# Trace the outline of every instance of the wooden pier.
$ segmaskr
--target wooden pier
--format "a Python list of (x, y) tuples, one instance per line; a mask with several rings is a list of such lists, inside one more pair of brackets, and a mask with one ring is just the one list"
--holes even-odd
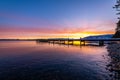
[(81, 45), (85, 45), (86, 42), (93, 42), (97, 41), (99, 44), (99, 46), (103, 46), (105, 41), (120, 41), (120, 38), (115, 38), (101, 39), (96, 39), (98, 38), (94, 39), (92, 39), (88, 38), (90, 39), (82, 38), (78, 39), (68, 38), (55, 38), (51, 39), (37, 39), (37, 41), (41, 42), (45, 42), (54, 43), (65, 44), (66, 41), (69, 45), (69, 43), (73, 44), (75, 40), (76, 41), (80, 41), (80, 45), (83, 44)]

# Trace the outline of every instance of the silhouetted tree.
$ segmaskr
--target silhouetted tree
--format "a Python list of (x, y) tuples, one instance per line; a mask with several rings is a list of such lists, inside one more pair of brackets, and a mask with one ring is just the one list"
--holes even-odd
[(115, 8), (117, 12), (118, 18), (119, 19), (117, 25), (116, 32), (113, 36), (113, 38), (120, 38), (120, 0), (116, 0), (116, 5), (112, 8)]

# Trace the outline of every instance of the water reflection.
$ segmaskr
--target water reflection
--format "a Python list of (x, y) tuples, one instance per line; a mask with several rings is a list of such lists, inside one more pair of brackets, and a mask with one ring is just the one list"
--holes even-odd
[[(61, 42), (57, 41), (53, 42), (48, 42), (50, 44), (55, 45), (56, 44), (60, 45), (64, 46), (62, 45), (70, 46), (70, 45), (74, 46), (78, 46), (82, 47), (83, 46), (92, 46), (99, 47), (103, 47), (101, 46), (100, 46), (98, 42), (96, 41), (97, 42), (92, 42), (88, 41), (90, 42), (86, 41), (85, 44), (83, 42), (77, 41), (70, 42), (66, 41)], [(36, 41), (37, 44), (42, 44), (47, 42), (45, 42)], [(104, 45), (103, 44), (103, 46), (104, 46)]]
[(109, 53), (110, 61), (108, 65), (107, 64), (108, 70), (112, 73), (110, 74), (111, 80), (120, 80), (120, 43), (119, 42), (115, 42), (117, 43), (109, 44), (107, 48)]
[(84, 46), (81, 48), (77, 46), (75, 46), (69, 45), (69, 47), (66, 45), (55, 44), (43, 43), (37, 43), (33, 41), (15, 41), (11, 42), (0, 42), (0, 80), (82, 80), (103, 80), (107, 79), (109, 80), (109, 75), (108, 77), (109, 72), (105, 69), (106, 67), (107, 59), (105, 58), (107, 54), (106, 48), (104, 46), (102, 47), (88, 46)]

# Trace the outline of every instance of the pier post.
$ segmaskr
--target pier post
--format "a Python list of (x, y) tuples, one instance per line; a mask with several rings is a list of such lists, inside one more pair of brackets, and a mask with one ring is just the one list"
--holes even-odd
[(50, 44), (50, 41), (47, 42)]
[(80, 38), (80, 47), (81, 45), (81, 36)]
[(104, 41), (99, 41), (99, 46), (103, 46), (104, 45)]
[(80, 46), (82, 46), (82, 43), (85, 47), (85, 41), (83, 40), (80, 41)]
[(72, 41), (72, 46), (74, 43), (74, 38)]
[(65, 40), (64, 39), (63, 44), (65, 44)]
[(55, 43), (53, 39), (53, 45)]
[(68, 39), (68, 46), (69, 44), (69, 37)]
[(83, 45), (85, 46), (85, 41), (83, 41)]

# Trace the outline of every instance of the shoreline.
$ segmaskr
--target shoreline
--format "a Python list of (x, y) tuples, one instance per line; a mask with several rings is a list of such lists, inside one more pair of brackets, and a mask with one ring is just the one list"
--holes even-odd
[(117, 42), (113, 44), (109, 44), (107, 47), (108, 53), (109, 51), (108, 55), (110, 58), (110, 62), (107, 66), (109, 71), (113, 73), (112, 75), (111, 73), (111, 76), (116, 78), (117, 79), (115, 80), (120, 79), (120, 42), (117, 43)]

